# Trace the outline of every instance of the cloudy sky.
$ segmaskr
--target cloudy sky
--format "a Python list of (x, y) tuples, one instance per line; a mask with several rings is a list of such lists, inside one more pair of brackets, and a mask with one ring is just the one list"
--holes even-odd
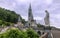
[(35, 21), (36, 19), (38, 23), (44, 24), (45, 11), (45, 10), (49, 10), (48, 11), (50, 15), (50, 25), (53, 26), (60, 28), (60, 0), (0, 0), (0, 7), (7, 9), (12, 10), (19, 14), (26, 20), (28, 20), (28, 12), (29, 4), (31, 3), (32, 10)]

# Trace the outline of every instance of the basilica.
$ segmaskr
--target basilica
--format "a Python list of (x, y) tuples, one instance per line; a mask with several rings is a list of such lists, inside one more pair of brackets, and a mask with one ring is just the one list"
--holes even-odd
[(21, 29), (21, 27), (25, 28), (29, 28), (32, 27), (30, 28), (34, 27), (38, 27), (37, 26), (36, 20), (34, 20), (32, 12), (31, 5), (29, 5), (28, 14), (28, 21), (24, 26), (22, 23), (19, 16), (18, 20), (18, 24), (17, 22), (18, 26), (16, 27), (20, 27)]
[[(49, 18), (49, 14), (47, 10), (45, 11), (46, 13), (46, 15), (44, 19), (45, 23), (45, 26), (44, 24), (45, 27), (40, 27), (40, 29), (37, 25), (36, 19), (35, 21), (32, 13), (31, 3), (29, 6), (28, 13), (28, 21), (24, 26), (20, 19), (20, 18), (19, 16), (17, 25), (13, 25), (16, 27), (20, 29), (21, 30), (25, 30), (29, 28), (31, 28), (35, 30), (37, 33), (38, 31), (38, 35), (40, 32), (41, 35), (45, 33), (43, 32), (50, 32), (49, 29), (50, 28), (46, 28), (50, 26)], [(48, 29), (48, 30), (47, 31), (47, 29)]]

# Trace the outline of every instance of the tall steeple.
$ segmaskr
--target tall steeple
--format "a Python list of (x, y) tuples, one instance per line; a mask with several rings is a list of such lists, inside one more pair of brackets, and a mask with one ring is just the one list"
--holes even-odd
[(32, 23), (30, 22), (33, 21), (33, 16), (31, 7), (31, 3), (29, 6), (28, 13), (28, 22), (30, 27)]
[(31, 19), (29, 20), (33, 20), (33, 16), (32, 11), (31, 4), (30, 4), (28, 12), (28, 17), (31, 17), (27, 20)]

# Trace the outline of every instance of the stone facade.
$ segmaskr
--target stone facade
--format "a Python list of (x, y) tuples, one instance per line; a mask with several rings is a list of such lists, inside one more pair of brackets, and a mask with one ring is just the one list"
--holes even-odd
[(36, 20), (34, 20), (31, 7), (31, 4), (30, 4), (28, 12), (28, 21), (29, 27), (36, 26), (38, 26), (36, 24)]

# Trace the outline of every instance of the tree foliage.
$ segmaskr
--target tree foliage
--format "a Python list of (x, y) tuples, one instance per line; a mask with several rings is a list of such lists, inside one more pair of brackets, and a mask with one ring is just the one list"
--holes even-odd
[(26, 31), (25, 32), (15, 28), (16, 29), (10, 29), (4, 33), (2, 34), (0, 34), (0, 38), (39, 38), (38, 34), (34, 31), (31, 29), (30, 29)]
[(29, 38), (39, 38), (38, 34), (32, 29), (30, 27), (27, 31), (27, 34)]
[(0, 20), (2, 20), (8, 22), (16, 23), (18, 20), (18, 14), (17, 14), (13, 11), (8, 10), (3, 8), (0, 8)]
[(8, 10), (4, 8), (0, 8), (0, 25), (4, 24), (1, 22), (10, 22), (6, 24), (13, 23), (17, 23), (18, 21), (18, 17), (20, 17), (22, 23), (25, 24), (26, 21), (18, 14), (16, 14), (16, 12)]

